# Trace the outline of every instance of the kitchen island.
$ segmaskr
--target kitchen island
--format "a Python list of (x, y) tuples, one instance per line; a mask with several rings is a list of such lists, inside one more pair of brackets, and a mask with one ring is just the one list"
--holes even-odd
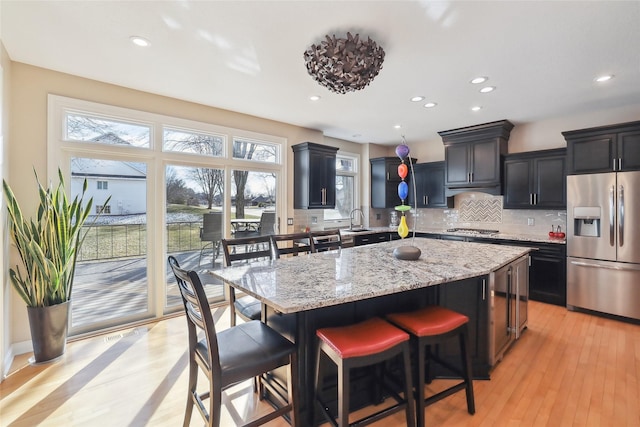
[[(390, 312), (416, 309), (429, 304), (441, 304), (470, 316), (470, 345), (472, 354), (474, 377), (488, 379), (490, 370), (495, 361), (493, 350), (495, 338), (492, 334), (492, 311), (501, 306), (509, 306), (508, 302), (495, 301), (501, 296), (492, 285), (499, 271), (506, 271), (512, 264), (525, 265), (529, 248), (417, 238), (393, 241), (327, 252), (255, 263), (211, 271), (212, 274), (227, 284), (260, 300), (263, 304), (263, 321), (296, 343), (298, 347), (301, 409), (302, 419), (314, 424), (312, 406), (315, 347), (315, 330), (322, 327), (350, 324), (374, 316), (383, 316)], [(421, 249), (422, 255), (418, 261), (401, 261), (392, 257), (395, 247), (411, 244)], [(443, 347), (439, 349), (441, 357), (455, 356), (457, 347), (454, 342), (452, 348)], [(364, 401), (370, 396), (365, 386), (360, 395)], [(332, 393), (328, 391), (328, 401)]]

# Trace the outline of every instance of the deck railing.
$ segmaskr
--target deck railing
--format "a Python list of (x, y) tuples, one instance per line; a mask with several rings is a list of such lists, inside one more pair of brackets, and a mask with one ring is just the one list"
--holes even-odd
[[(106, 225), (95, 225), (88, 227), (83, 227), (87, 234), (77, 258), (80, 261), (102, 260), (139, 256), (147, 254), (147, 224), (124, 224)], [(176, 222), (167, 224), (167, 253), (195, 250), (200, 250), (203, 245), (207, 243), (200, 240), (200, 229), (202, 225), (201, 221), (195, 222)]]

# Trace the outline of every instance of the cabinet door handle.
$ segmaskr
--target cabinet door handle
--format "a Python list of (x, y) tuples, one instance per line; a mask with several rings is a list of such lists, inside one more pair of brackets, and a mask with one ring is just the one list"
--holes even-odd
[(621, 171), (622, 169), (622, 162), (621, 164), (622, 159), (620, 158), (618, 158), (618, 170)]
[(537, 205), (537, 199), (538, 201), (537, 193), (533, 193), (533, 197), (534, 203), (532, 204)]
[(530, 193), (530, 205), (533, 205), (534, 204), (533, 197), (533, 193)]
[(482, 300), (485, 301), (486, 299), (486, 279), (482, 279)]
[(387, 180), (390, 180), (390, 172), (387, 172), (386, 177)]
[(428, 196), (425, 195), (424, 198), (424, 205), (428, 205)]
[(474, 181), (473, 172), (471, 172), (470, 175), (470, 182), (473, 182)]

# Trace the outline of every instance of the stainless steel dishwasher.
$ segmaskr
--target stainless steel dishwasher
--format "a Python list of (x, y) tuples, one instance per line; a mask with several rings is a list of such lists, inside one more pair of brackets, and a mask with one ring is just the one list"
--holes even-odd
[(489, 279), (490, 314), (489, 329), (489, 362), (492, 367), (502, 359), (503, 355), (513, 342), (520, 337), (521, 332), (526, 328), (528, 315), (528, 275), (529, 255), (526, 255), (491, 273)]

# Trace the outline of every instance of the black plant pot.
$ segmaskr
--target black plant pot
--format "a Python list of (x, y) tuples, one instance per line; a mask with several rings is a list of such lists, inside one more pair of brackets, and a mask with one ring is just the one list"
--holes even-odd
[(64, 353), (67, 339), (68, 323), (68, 318), (70, 303), (69, 301), (55, 305), (44, 307), (27, 307), (31, 333), (34, 354), (33, 363), (38, 364), (43, 363), (52, 362), (61, 357)]

